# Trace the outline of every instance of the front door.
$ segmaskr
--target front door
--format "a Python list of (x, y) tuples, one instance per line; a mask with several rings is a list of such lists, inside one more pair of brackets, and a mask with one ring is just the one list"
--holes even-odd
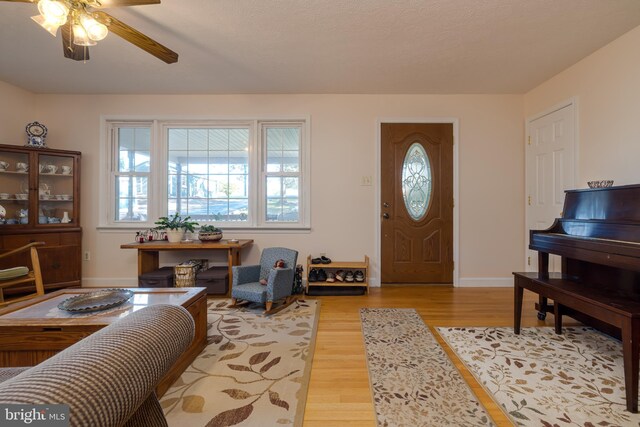
[(381, 283), (453, 283), (453, 125), (449, 123), (382, 123), (381, 128)]

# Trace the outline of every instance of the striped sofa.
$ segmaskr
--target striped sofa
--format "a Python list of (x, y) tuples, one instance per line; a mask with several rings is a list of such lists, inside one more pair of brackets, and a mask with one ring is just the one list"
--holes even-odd
[(190, 344), (194, 335), (194, 321), (186, 309), (172, 305), (154, 305), (139, 310), (91, 335), (33, 368), (0, 368), (0, 404), (51, 404), (62, 403), (70, 405), (70, 426), (167, 426), (166, 421), (154, 390), (157, 383), (166, 373)]

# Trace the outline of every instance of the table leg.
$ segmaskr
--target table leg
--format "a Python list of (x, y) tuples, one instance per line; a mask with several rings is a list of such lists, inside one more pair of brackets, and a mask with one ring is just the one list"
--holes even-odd
[(523, 296), (523, 289), (518, 283), (519, 278), (515, 278), (514, 285), (514, 330), (515, 334), (520, 334), (521, 320), (521, 316)]
[(627, 411), (634, 413), (638, 413), (638, 390), (640, 346), (639, 340), (640, 336), (640, 320), (628, 318), (624, 322), (622, 328), (623, 353), (625, 381), (626, 401)]
[(148, 272), (156, 270), (159, 268), (159, 251), (152, 251), (138, 250), (138, 274), (141, 275)]
[(233, 274), (232, 267), (235, 265), (241, 265), (240, 252), (238, 248), (228, 248), (228, 263), (229, 285), (229, 295), (231, 295), (231, 289), (233, 282)]

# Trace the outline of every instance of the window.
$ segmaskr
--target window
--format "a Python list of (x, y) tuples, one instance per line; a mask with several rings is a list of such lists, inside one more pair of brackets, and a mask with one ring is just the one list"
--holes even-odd
[(264, 168), (265, 190), (265, 221), (270, 222), (298, 222), (300, 217), (300, 150), (301, 126), (282, 125), (278, 126), (265, 124), (263, 128), (263, 138), (266, 156), (266, 160)]
[(309, 228), (309, 183), (306, 174), (309, 161), (308, 120), (262, 120), (254, 119), (236, 122), (222, 121), (167, 121), (129, 122), (125, 120), (106, 120), (106, 126), (109, 137), (109, 160), (102, 163), (109, 166), (107, 185), (112, 207), (101, 221), (103, 227), (152, 227), (156, 218), (178, 212), (202, 224), (209, 223), (228, 228)]
[(132, 127), (116, 127), (115, 153), (116, 159), (113, 177), (115, 188), (115, 220), (121, 222), (127, 222), (146, 221), (148, 216), (148, 198), (150, 167), (151, 127), (130, 125)]

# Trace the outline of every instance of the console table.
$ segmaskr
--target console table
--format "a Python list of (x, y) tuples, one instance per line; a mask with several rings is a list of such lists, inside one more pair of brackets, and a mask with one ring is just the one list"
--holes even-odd
[(159, 252), (162, 251), (209, 250), (226, 251), (229, 277), (229, 295), (231, 290), (232, 280), (232, 266), (241, 264), (240, 255), (241, 250), (252, 245), (253, 239), (246, 239), (233, 242), (224, 239), (216, 242), (208, 242), (196, 241), (175, 243), (171, 243), (167, 241), (156, 241), (141, 243), (132, 243), (120, 245), (124, 249), (138, 249), (138, 275), (159, 269)]

